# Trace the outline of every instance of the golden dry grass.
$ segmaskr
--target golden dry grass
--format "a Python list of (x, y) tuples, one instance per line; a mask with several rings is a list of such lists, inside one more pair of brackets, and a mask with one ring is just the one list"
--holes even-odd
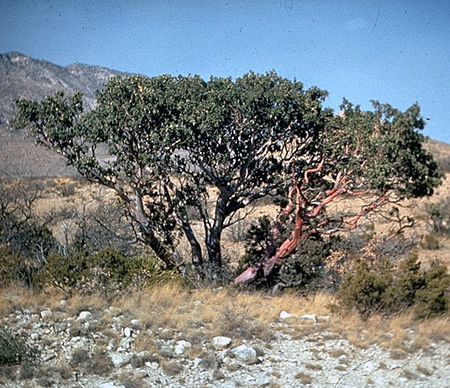
[[(294, 293), (286, 293), (272, 298), (265, 294), (226, 289), (205, 289), (192, 291), (176, 283), (155, 286), (138, 292), (127, 294), (109, 304), (103, 297), (92, 295), (88, 296), (74, 295), (69, 298), (59, 290), (49, 289), (39, 292), (33, 292), (24, 288), (12, 287), (0, 289), (0, 313), (3, 317), (18, 309), (29, 309), (38, 313), (44, 309), (63, 310), (69, 314), (76, 315), (83, 310), (104, 311), (102, 318), (105, 322), (117, 315), (124, 315), (128, 320), (139, 318), (145, 330), (149, 330), (167, 339), (187, 339), (193, 344), (191, 351), (193, 356), (202, 352), (201, 342), (218, 335), (231, 336), (236, 344), (243, 340), (260, 339), (269, 342), (274, 338), (275, 331), (284, 331), (294, 338), (314, 341), (343, 338), (362, 349), (375, 344), (395, 352), (392, 356), (400, 358), (419, 349), (430, 350), (433, 344), (441, 341), (450, 342), (450, 314), (428, 320), (416, 320), (412, 313), (397, 314), (390, 317), (375, 315), (365, 320), (355, 313), (335, 314), (328, 309), (334, 302), (332, 295), (320, 294), (306, 298)], [(279, 325), (279, 313), (284, 310), (297, 317), (307, 314), (314, 314), (318, 316), (330, 316), (329, 320), (316, 323), (295, 318), (284, 321), (283, 325)], [(138, 338), (137, 347), (157, 354), (160, 350), (155, 336), (142, 335)], [(61, 300), (66, 300), (64, 306), (60, 305)]]

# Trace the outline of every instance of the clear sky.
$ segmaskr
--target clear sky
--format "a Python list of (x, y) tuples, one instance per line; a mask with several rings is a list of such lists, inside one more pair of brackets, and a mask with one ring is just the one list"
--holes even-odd
[(428, 118), (425, 135), (450, 143), (450, 0), (403, 0), (344, 1), (304, 0), (222, 0), (94, 1), (38, 0), (34, 1), (0, 0), (0, 52), (18, 51), (30, 56), (63, 65), (77, 62), (103, 66), (122, 71), (139, 73), (151, 76), (161, 74), (199, 74), (205, 78), (212, 76), (239, 76), (250, 70), (264, 72), (273, 69), (283, 76), (301, 81), (308, 87), (315, 85), (331, 93), (326, 105), (337, 109), (343, 96), (365, 108), (370, 108), (369, 100), (374, 99), (405, 109), (416, 101), (421, 105), (423, 116)]

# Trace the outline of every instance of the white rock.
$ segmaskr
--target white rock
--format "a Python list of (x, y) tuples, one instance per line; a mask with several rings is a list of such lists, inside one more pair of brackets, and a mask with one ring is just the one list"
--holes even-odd
[(200, 358), (195, 358), (194, 361), (194, 368), (198, 368), (201, 367), (204, 362), (204, 360)]
[(300, 320), (312, 321), (316, 323), (317, 323), (317, 316), (313, 314), (306, 314), (302, 316), (301, 315)]
[(123, 331), (124, 336), (128, 338), (132, 336), (132, 329), (130, 327), (126, 327)]
[(131, 326), (135, 329), (142, 329), (143, 327), (142, 322), (140, 320), (136, 319), (132, 319), (130, 323), (131, 323)]
[(116, 388), (123, 387), (123, 385), (115, 385), (114, 383), (110, 382), (105, 382), (98, 385), (98, 388)]
[(279, 317), (280, 320), (285, 320), (293, 316), (289, 313), (285, 311), (281, 311)]
[(131, 337), (126, 337), (122, 339), (119, 345), (118, 352), (123, 352), (127, 350), (131, 349), (132, 343), (133, 341)]
[(38, 340), (40, 336), (38, 333), (32, 332), (30, 335), (31, 340)]
[(52, 316), (52, 314), (51, 310), (47, 310), (49, 309), (45, 310), (44, 310), (40, 312), (40, 315), (42, 319), (50, 318), (48, 317)]
[(212, 344), (215, 348), (219, 349), (223, 349), (229, 347), (232, 341), (231, 338), (223, 336), (217, 336), (212, 339)]
[(190, 342), (183, 340), (181, 340), (176, 342), (174, 350), (176, 355), (181, 355), (183, 354), (192, 347), (192, 344)]
[(81, 311), (77, 319), (79, 321), (91, 321), (93, 318), (93, 316), (91, 312), (89, 311)]
[(132, 355), (133, 354), (125, 353), (115, 353), (110, 356), (110, 357), (113, 364), (116, 368), (122, 367), (126, 365), (131, 361)]
[(253, 364), (257, 362), (257, 355), (256, 350), (246, 345), (242, 345), (233, 349), (232, 352), (235, 356), (238, 359), (248, 364)]

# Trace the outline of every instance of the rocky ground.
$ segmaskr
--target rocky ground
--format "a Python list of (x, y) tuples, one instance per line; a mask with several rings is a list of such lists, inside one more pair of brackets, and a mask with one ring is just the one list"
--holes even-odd
[[(273, 339), (269, 341), (238, 339), (224, 336), (199, 338), (193, 343), (185, 339), (182, 332), (174, 332), (166, 328), (148, 329), (140, 321), (113, 307), (100, 311), (94, 309), (74, 312), (64, 308), (66, 301), (60, 300), (60, 308), (41, 310), (37, 308), (24, 309), (20, 308), (1, 319), (1, 326), (25, 339), (29, 348), (34, 350), (34, 361), (26, 359), (19, 366), (9, 367), (0, 367), (0, 385), (7, 387), (97, 387), (101, 388), (126, 387), (294, 387), (306, 385), (314, 387), (354, 387), (361, 386), (388, 387), (450, 387), (450, 344), (443, 342), (434, 342), (426, 351), (422, 349), (406, 352), (400, 349), (388, 351), (374, 344), (364, 348), (353, 346), (350, 342), (327, 330), (313, 330), (334, 317), (310, 315), (294, 316), (284, 311), (280, 313), (278, 322), (272, 324)], [(299, 320), (308, 329), (301, 334), (292, 328), (298, 327)]]

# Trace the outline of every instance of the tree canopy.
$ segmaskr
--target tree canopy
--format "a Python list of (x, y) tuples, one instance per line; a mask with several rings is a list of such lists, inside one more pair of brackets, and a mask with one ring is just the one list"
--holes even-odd
[[(16, 121), (17, 128), (28, 128), (37, 142), (59, 153), (87, 179), (114, 189), (128, 208), (140, 230), (140, 237), (168, 267), (183, 266), (183, 258), (176, 251), (178, 236), (183, 235), (189, 243), (192, 262), (199, 270), (207, 263), (220, 267), (222, 263), (221, 242), (223, 230), (245, 215), (247, 210), (261, 198), (284, 195), (286, 207), (274, 225), (273, 234), (277, 231), (277, 223), (292, 221), (295, 226), (289, 239), (278, 247), (271, 247), (259, 265), (250, 269), (237, 283), (250, 281), (261, 273), (268, 273), (301, 242), (314, 234), (352, 227), (368, 212), (394, 198), (429, 196), (440, 181), (436, 164), (422, 146), (424, 138), (419, 132), (424, 126), (417, 103), (403, 113), (389, 105), (373, 102), (373, 111), (365, 111), (345, 100), (338, 115), (322, 106), (328, 93), (317, 88), (305, 89), (301, 83), (270, 72), (265, 74), (249, 73), (237, 79), (214, 77), (206, 81), (197, 76), (119, 77), (111, 79), (97, 95), (97, 106), (91, 112), (84, 112), (80, 93), (67, 98), (62, 92), (39, 102), (19, 100)], [(325, 213), (326, 206), (339, 196), (366, 196), (370, 198), (360, 212), (342, 215), (339, 219), (332, 219)], [(99, 157), (99, 146), (108, 148), (109, 158)]]

